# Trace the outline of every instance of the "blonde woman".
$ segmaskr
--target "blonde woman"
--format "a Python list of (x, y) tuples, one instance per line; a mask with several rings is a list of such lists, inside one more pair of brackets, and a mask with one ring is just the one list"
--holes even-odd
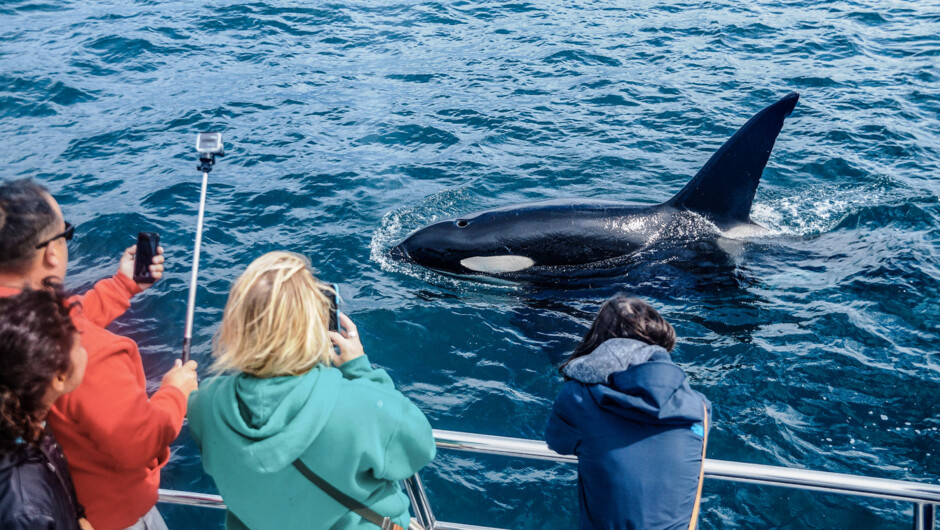
[(331, 289), (316, 280), (305, 257), (287, 252), (271, 252), (253, 261), (232, 287), (213, 350), (215, 372), (220, 373), (189, 397), (189, 430), (201, 448), (204, 469), (213, 478), (227, 506), (226, 527), (260, 529), (316, 528), (377, 530), (377, 526), (339, 502), (309, 477), (313, 473), (339, 492), (406, 529), (409, 523), (408, 500), (396, 482), (413, 474), (435, 457), (435, 446), (431, 428), (424, 414), (396, 389), (386, 371), (373, 369), (363, 351), (354, 323), (341, 314), (342, 334), (328, 331), (329, 302), (325, 292)]

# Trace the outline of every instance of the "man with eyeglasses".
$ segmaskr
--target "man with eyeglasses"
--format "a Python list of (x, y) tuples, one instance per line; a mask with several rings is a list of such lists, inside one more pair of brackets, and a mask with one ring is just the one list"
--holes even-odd
[[(128, 309), (131, 297), (153, 284), (136, 284), (132, 278), (136, 245), (124, 250), (115, 276), (100, 281), (89, 291), (73, 299), (82, 302), (72, 310), (72, 318), (89, 356), (85, 377), (78, 389), (56, 401), (46, 418), (68, 460), (80, 503), (84, 505), (87, 518), (96, 530), (145, 529), (166, 529), (156, 506), (161, 469), (169, 459), (169, 445), (179, 434), (186, 411), (188, 395), (197, 387), (194, 361), (182, 365), (178, 362), (163, 378), (160, 388), (148, 398), (142, 363), (136, 343), (131, 339), (113, 334), (104, 328)], [(28, 179), (0, 183), (0, 297), (12, 296), (27, 287), (37, 289), (65, 282), (68, 262), (68, 243), (74, 236), (74, 226), (64, 221), (59, 205), (44, 187)], [(149, 268), (156, 281), (164, 274), (164, 256), (160, 247)]]

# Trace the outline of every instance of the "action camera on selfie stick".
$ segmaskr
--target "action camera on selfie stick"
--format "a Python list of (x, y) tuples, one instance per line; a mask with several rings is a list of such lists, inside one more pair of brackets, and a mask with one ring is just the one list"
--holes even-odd
[(197, 280), (201, 246), (208, 177), (208, 173), (212, 170), (216, 156), (224, 156), (221, 132), (207, 132), (197, 134), (196, 147), (199, 154), (199, 165), (195, 166), (203, 173), (199, 207), (198, 211), (196, 236), (187, 311), (182, 357), (184, 363), (190, 359), (191, 343), (195, 304)]

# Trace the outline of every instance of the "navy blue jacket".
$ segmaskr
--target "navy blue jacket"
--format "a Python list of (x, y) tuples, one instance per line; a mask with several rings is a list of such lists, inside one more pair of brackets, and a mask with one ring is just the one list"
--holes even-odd
[(61, 449), (48, 431), (38, 447), (24, 444), (14, 451), (0, 456), (0, 529), (9, 530), (79, 530), (78, 518), (84, 517), (84, 510), (78, 502), (67, 463)]
[(673, 363), (665, 349), (630, 339), (611, 339), (590, 354), (574, 360), (565, 367), (564, 373), (569, 378), (557, 398), (547, 426), (546, 440), (550, 448), (562, 454), (578, 455), (580, 515), (580, 529), (675, 529), (688, 528), (698, 485), (704, 441), (704, 404), (711, 419), (711, 405), (704, 396), (690, 388), (683, 370)]

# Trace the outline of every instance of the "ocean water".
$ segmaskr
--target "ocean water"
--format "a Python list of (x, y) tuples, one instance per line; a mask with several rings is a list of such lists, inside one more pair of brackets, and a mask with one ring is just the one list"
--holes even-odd
[[(269, 250), (288, 249), (309, 255), (323, 279), (340, 283), (347, 313), (358, 323), (369, 358), (386, 369), (438, 428), (538, 439), (561, 383), (555, 372), (605, 298), (621, 289), (648, 298), (674, 324), (681, 339), (674, 357), (716, 406), (708, 457), (936, 483), (940, 478), (940, 301), (940, 3), (929, 1), (685, 1), (455, 2), (375, 0), (369, 2), (4, 0), (0, 4), (0, 178), (34, 177), (51, 189), (76, 229), (68, 286), (79, 291), (115, 270), (117, 258), (141, 230), (158, 231), (167, 250), (168, 275), (111, 328), (138, 341), (154, 389), (180, 351), (200, 181), (193, 148), (196, 131), (223, 130), (228, 152), (210, 176), (193, 356), (205, 366), (230, 283), (252, 259)], [(760, 186), (751, 215), (771, 232), (758, 240), (703, 242), (642, 254), (619, 276), (567, 286), (496, 285), (451, 278), (387, 260), (384, 251), (426, 223), (474, 210), (538, 199), (580, 197), (655, 203), (669, 199), (749, 116), (791, 90), (803, 97), (782, 131)], [(574, 528), (578, 512), (574, 467), (443, 451), (422, 474), (439, 519), (507, 528)], [(702, 512), (702, 528), (909, 528), (910, 505), (708, 481)], [(215, 493), (185, 426), (162, 478), (165, 488)], [(220, 527), (220, 511), (161, 505), (172, 529)]]

